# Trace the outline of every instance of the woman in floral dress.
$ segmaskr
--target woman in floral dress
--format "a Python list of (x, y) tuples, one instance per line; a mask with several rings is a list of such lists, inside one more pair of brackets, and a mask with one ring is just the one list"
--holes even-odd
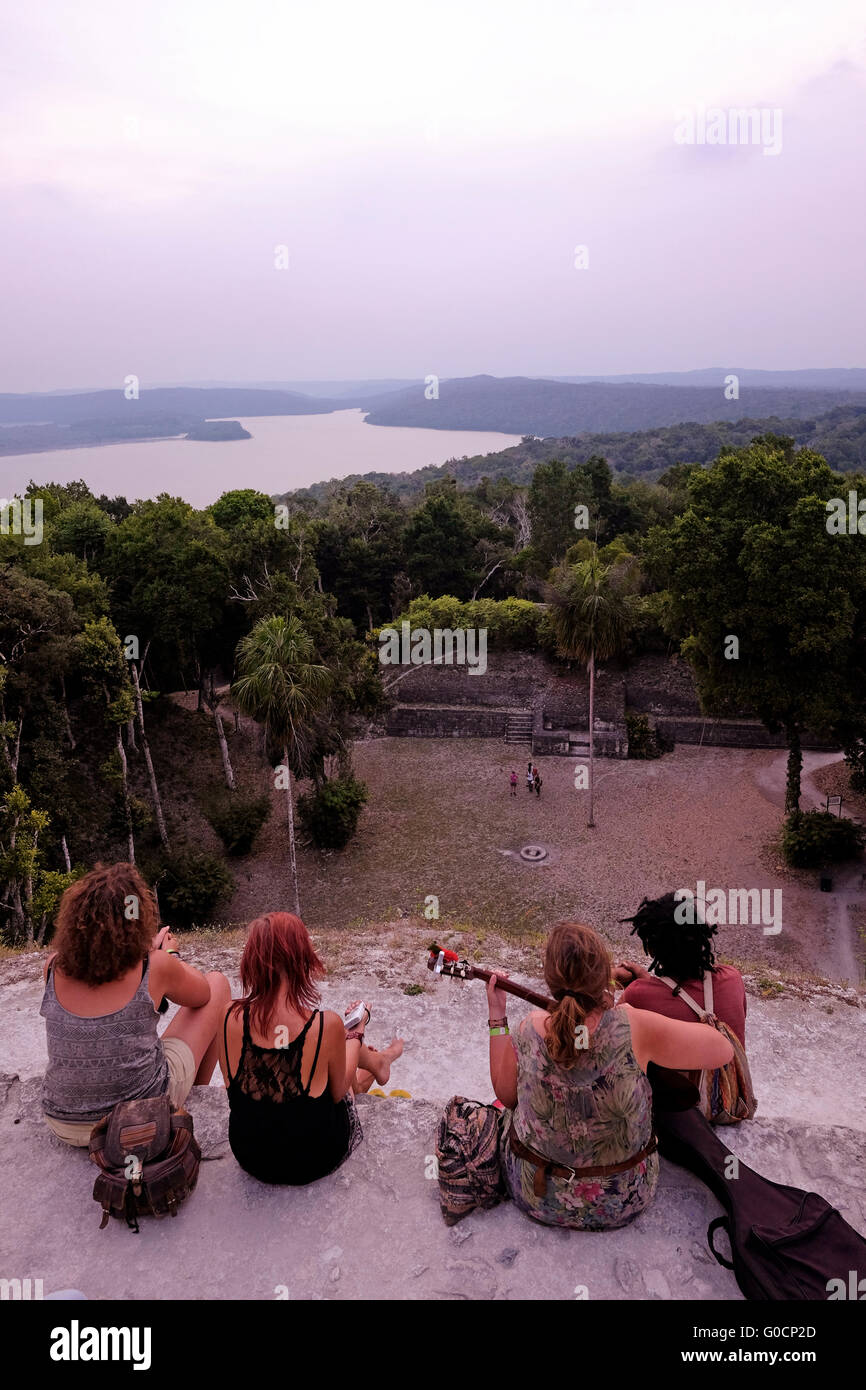
[(535, 1010), (509, 1035), (506, 1013), (507, 997), (493, 976), (488, 986), (491, 1079), (499, 1101), (507, 1108), (501, 1148), (505, 1181), (515, 1203), (532, 1218), (544, 1224), (591, 1230), (613, 1229), (631, 1221), (651, 1202), (658, 1180), (658, 1160), (652, 1128), (652, 1095), (646, 1072), (649, 1061), (674, 1069), (723, 1067), (733, 1056), (730, 1043), (710, 1025), (677, 1021), (626, 1005), (614, 1006), (612, 963), (603, 939), (589, 926), (566, 922), (553, 930), (547, 942), (544, 976), (557, 1007), (551, 1012)]

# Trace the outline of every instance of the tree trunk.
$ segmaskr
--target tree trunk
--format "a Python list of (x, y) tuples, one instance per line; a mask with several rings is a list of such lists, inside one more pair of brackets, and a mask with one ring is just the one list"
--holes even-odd
[(595, 664), (594, 653), (590, 655), (588, 666), (589, 674), (589, 811), (588, 828), (593, 828), (595, 824), (594, 819), (594, 698)]
[(157, 784), (144, 723), (143, 704), (140, 687), (138, 672), (134, 662), (129, 662), (132, 671), (134, 692), (143, 752), (147, 769), (160, 839), (164, 848), (169, 849), (169, 841), (166, 828), (161, 800)]
[(213, 715), (220, 747), (227, 787), (232, 791), (236, 787), (223, 723), (217, 704), (213, 705)]
[(137, 751), (135, 738), (134, 723), (134, 717), (127, 722), (127, 747), (133, 751)]
[(65, 683), (65, 675), (60, 675), (60, 684), (66, 731), (71, 750), (75, 750), (76, 742), (72, 730), (68, 707)]
[(789, 724), (786, 731), (789, 749), (787, 767), (785, 809), (786, 815), (800, 810), (801, 785), (801, 777), (803, 760), (799, 727), (795, 724)]
[(72, 865), (67, 842), (65, 834), (61, 834), (61, 847), (65, 864), (66, 872), (71, 872)]
[(127, 824), (128, 840), (129, 862), (135, 865), (135, 849), (130, 800), (128, 781), (128, 766), (122, 739), (122, 726), (117, 724), (117, 746), (122, 772), (122, 783), (125, 815)]
[(287, 813), (289, 836), (291, 879), (295, 914), (300, 917), (299, 890), (296, 859), (292, 780), (288, 754), (288, 747), (284, 747), (284, 762), (287, 773)]

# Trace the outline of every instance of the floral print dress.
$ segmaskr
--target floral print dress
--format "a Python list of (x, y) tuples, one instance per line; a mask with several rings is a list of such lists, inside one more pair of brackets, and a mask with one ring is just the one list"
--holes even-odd
[(506, 1138), (512, 1122), (518, 1139), (555, 1164), (570, 1167), (595, 1167), (624, 1161), (645, 1147), (652, 1136), (652, 1096), (649, 1082), (634, 1057), (627, 1011), (614, 1008), (605, 1012), (586, 1049), (577, 1050), (575, 1067), (566, 1070), (550, 1058), (545, 1040), (538, 1035), (529, 1018), (524, 1019), (515, 1036), (518, 1067), (518, 1102), (516, 1111), (506, 1117), (502, 1147), (503, 1170), (514, 1202), (528, 1215), (541, 1223), (590, 1230), (613, 1229), (627, 1224), (648, 1205), (657, 1187), (659, 1167), (657, 1151), (626, 1172), (587, 1180), (548, 1177), (546, 1197), (538, 1198), (533, 1190), (536, 1167), (514, 1155)]

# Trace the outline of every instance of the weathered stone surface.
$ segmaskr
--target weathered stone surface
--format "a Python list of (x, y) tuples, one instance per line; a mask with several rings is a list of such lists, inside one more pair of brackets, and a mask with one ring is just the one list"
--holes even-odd
[[(99, 1232), (99, 1210), (91, 1198), (94, 1171), (84, 1152), (71, 1150), (50, 1135), (42, 1122), (35, 1085), (30, 1081), (9, 1090), (0, 1118), (0, 1159), (13, 1189), (0, 1217), (0, 1268), (43, 1279), (46, 1290), (75, 1286), (92, 1298), (271, 1299), (285, 1285), (292, 1299), (556, 1299), (595, 1298), (739, 1298), (733, 1275), (711, 1260), (705, 1246), (706, 1225), (721, 1209), (706, 1189), (684, 1171), (663, 1161), (657, 1200), (629, 1228), (601, 1235), (548, 1229), (529, 1221), (509, 1202), (448, 1229), (440, 1217), (436, 1183), (425, 1177), (425, 1156), (433, 1151), (439, 1106), (423, 1101), (361, 1099), (365, 1140), (340, 1171), (306, 1189), (267, 1188), (242, 1172), (225, 1144), (228, 1099), (221, 1088), (196, 1088), (190, 1106), (207, 1152), (223, 1156), (202, 1165), (198, 1188), (174, 1220), (144, 1222), (137, 1237), (116, 1221)], [(804, 1153), (836, 1184), (840, 1167), (865, 1158), (863, 1136), (840, 1128), (757, 1122), (730, 1135), (730, 1147), (780, 1180), (800, 1181)]]

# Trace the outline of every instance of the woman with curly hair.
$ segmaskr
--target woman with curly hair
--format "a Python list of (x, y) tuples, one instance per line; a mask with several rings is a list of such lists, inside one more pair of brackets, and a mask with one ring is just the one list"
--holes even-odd
[[(45, 1018), (49, 1061), (43, 1084), (42, 1105), (47, 1125), (58, 1137), (75, 1146), (87, 1147), (93, 1126), (119, 1102), (168, 1094), (173, 1104), (181, 1106), (194, 1084), (207, 1085), (218, 1057), (217, 1031), (231, 994), (227, 978), (217, 971), (206, 975), (180, 960), (176, 940), (168, 927), (160, 928), (155, 898), (134, 864), (119, 863), (95, 868), (66, 889), (59, 908), (53, 950), (44, 970), (45, 988), (40, 1014)], [(181, 1006), (161, 1038), (156, 1032), (162, 998)]]

